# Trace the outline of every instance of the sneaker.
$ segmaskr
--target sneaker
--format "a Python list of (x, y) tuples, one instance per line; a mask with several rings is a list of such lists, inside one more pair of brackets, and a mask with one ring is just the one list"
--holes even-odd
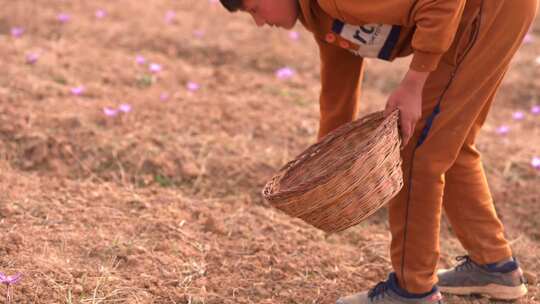
[(486, 296), (493, 299), (506, 300), (515, 300), (522, 297), (527, 294), (527, 289), (521, 268), (515, 258), (503, 264), (499, 263), (480, 265), (476, 263), (468, 256), (460, 256), (455, 259), (462, 263), (449, 270), (442, 269), (438, 271), (438, 286), (441, 292), (450, 294), (461, 295), (477, 295)]
[(387, 281), (380, 282), (371, 290), (338, 299), (336, 304), (393, 304), (397, 303), (418, 304), (443, 304), (443, 298), (437, 287), (434, 287), (428, 294), (417, 295), (411, 294), (401, 289), (398, 285), (395, 273), (391, 273)]

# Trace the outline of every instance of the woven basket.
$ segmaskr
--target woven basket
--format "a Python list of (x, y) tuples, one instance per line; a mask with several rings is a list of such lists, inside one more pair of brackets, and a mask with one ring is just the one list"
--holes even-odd
[(341, 231), (357, 224), (382, 207), (399, 192), (403, 185), (401, 166), (400, 147), (401, 142), (398, 130), (398, 110), (385, 118), (382, 112), (377, 112), (343, 125), (326, 135), (322, 140), (308, 148), (296, 158), (285, 165), (279, 171), (265, 186), (262, 192), (265, 199), (273, 206), (293, 217), (297, 217), (314, 226), (329, 233)]

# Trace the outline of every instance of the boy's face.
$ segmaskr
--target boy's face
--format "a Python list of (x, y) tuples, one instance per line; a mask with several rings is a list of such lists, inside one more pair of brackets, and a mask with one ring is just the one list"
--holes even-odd
[(250, 14), (259, 28), (260, 27), (265, 25), (281, 27), (287, 29), (291, 29), (295, 24), (298, 18), (299, 10), (299, 5), (297, 0), (244, 0), (242, 10)]

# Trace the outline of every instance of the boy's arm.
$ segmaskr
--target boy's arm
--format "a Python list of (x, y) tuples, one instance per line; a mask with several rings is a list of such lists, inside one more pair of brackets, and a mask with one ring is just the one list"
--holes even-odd
[(417, 27), (411, 42), (415, 54), (411, 63), (411, 69), (422, 72), (429, 72), (435, 70), (444, 52), (448, 50), (454, 38), (462, 16), (466, 0), (388, 0), (381, 1), (365, 0), (318, 0), (319, 5), (330, 15), (350, 24), (360, 24), (379, 23)]
[(319, 46), (321, 65), (321, 83), (320, 106), (320, 122), (318, 136), (319, 140), (331, 131), (341, 125), (356, 119), (358, 111), (358, 97), (359, 97), (364, 64), (362, 58), (353, 54), (346, 50), (317, 39), (316, 39)]
[(417, 28), (413, 37), (412, 46), (415, 51), (411, 64), (411, 69), (421, 72), (429, 72), (435, 70), (444, 52), (448, 50), (453, 41), (462, 16), (466, 0), (421, 0), (412, 8), (411, 15)]

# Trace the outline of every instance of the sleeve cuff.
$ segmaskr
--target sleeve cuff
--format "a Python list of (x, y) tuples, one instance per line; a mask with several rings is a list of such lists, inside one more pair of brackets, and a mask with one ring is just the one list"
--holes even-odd
[(442, 56), (442, 53), (431, 53), (415, 50), (412, 61), (410, 65), (410, 68), (416, 71), (423, 72), (429, 72), (434, 71), (437, 67)]

